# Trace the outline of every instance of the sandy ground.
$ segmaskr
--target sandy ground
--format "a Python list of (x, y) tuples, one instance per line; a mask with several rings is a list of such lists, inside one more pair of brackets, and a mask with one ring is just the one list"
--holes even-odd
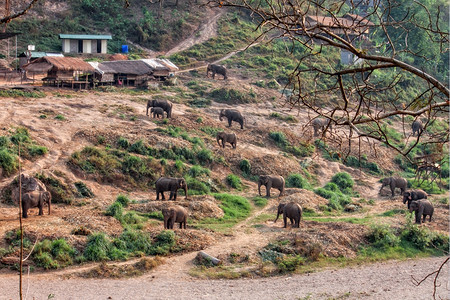
[[(437, 269), (442, 262), (444, 258), (430, 258), (419, 260), (410, 260), (401, 262), (393, 261), (358, 267), (334, 270), (328, 270), (315, 273), (267, 278), (230, 280), (187, 280), (178, 278), (177, 274), (162, 274), (157, 270), (143, 277), (123, 280), (102, 279), (98, 280), (70, 279), (66, 280), (47, 275), (32, 275), (28, 280), (25, 276), (24, 285), (24, 295), (29, 285), (28, 299), (46, 299), (50, 294), (55, 295), (54, 299), (207, 299), (356, 299), (375, 299), (379, 300), (408, 299), (432, 299), (433, 289), (433, 278), (429, 278), (418, 287), (413, 284), (411, 274), (418, 280)], [(0, 276), (0, 299), (18, 299), (18, 276)], [(448, 264), (438, 280), (437, 299), (449, 299)]]

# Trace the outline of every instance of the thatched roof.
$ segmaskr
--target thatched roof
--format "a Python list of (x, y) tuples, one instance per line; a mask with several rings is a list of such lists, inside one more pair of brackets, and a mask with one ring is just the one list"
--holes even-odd
[(127, 74), (138, 75), (151, 74), (153, 73), (153, 69), (148, 65), (142, 61), (140, 60), (126, 60), (122, 61), (113, 61), (103, 62), (101, 65), (115, 70), (115, 73)]
[(57, 71), (75, 71), (90, 72), (94, 72), (94, 68), (88, 63), (79, 58), (67, 57), (63, 57), (46, 56), (39, 58), (28, 64), (23, 66), (24, 70), (35, 72), (44, 72), (48, 71), (53, 68)]

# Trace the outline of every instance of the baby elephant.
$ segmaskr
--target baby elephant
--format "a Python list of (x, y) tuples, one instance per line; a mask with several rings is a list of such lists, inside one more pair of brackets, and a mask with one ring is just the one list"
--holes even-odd
[(423, 130), (423, 125), (421, 121), (417, 120), (414, 120), (412, 124), (412, 136), (415, 136), (416, 132), (418, 136), (422, 134)]
[[(224, 148), (225, 148), (225, 145), (227, 142), (230, 143), (233, 148), (236, 148), (237, 138), (235, 133), (230, 133), (230, 134), (223, 132), (219, 132), (216, 137), (218, 144)], [(220, 142), (220, 140), (222, 142), (222, 146)]]
[(44, 203), (48, 203), (48, 213), (50, 216), (51, 210), (51, 196), (50, 192), (46, 191), (31, 191), (33, 192), (28, 192), (23, 194), (22, 197), (22, 214), (23, 218), (27, 218), (28, 217), (27, 213), (29, 208), (38, 207), (39, 209), (39, 215), (43, 215), (43, 207)]
[(172, 229), (174, 228), (174, 224), (175, 222), (180, 224), (180, 229), (184, 227), (185, 230), (186, 228), (186, 223), (188, 214), (187, 210), (183, 207), (178, 205), (162, 209), (162, 213), (164, 217), (164, 228), (167, 229)]
[(314, 136), (318, 136), (319, 135), (319, 131), (323, 132), (326, 130), (327, 126), (328, 126), (331, 132), (332, 128), (332, 124), (331, 124), (329, 119), (314, 119), (311, 123), (314, 129)]
[(413, 190), (408, 190), (403, 193), (403, 204), (408, 203), (407, 206), (409, 210), (410, 207), (410, 203), (411, 205), (412, 201), (423, 199), (427, 199), (428, 194), (424, 191), (420, 189), (417, 189)]
[(152, 115), (153, 113), (153, 118), (159, 117), (164, 118), (164, 112), (163, 108), (159, 107), (152, 107), (151, 110)]
[(286, 204), (284, 203), (280, 203), (278, 207), (277, 214), (277, 216), (274, 222), (275, 223), (278, 219), (278, 218), (281, 213), (283, 214), (284, 225), (283, 229), (287, 227), (287, 218), (289, 218), (291, 223), (292, 228), (299, 228), (299, 226), (302, 214), (302, 209), (300, 205), (294, 202), (290, 202)]
[[(426, 216), (429, 216), (429, 222), (431, 222), (431, 220), (434, 210), (434, 208), (431, 202), (427, 200), (417, 200), (411, 202), (409, 209), (410, 212), (415, 212), (415, 223), (420, 224), (426, 220)], [(422, 214), (423, 216), (423, 220), (421, 220)]]

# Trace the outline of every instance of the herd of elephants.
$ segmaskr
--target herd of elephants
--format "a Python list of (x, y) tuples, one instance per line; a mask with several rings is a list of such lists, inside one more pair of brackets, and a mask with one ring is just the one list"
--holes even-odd
[[(380, 192), (385, 186), (389, 186), (393, 197), (396, 188), (400, 189), (403, 196), (403, 203), (407, 205), (410, 212), (415, 212), (416, 223), (423, 223), (428, 215), (431, 222), (434, 209), (432, 203), (427, 200), (427, 193), (421, 189), (407, 190), (407, 180), (400, 177), (389, 177), (383, 179)], [(27, 218), (28, 208), (39, 207), (39, 215), (43, 215), (43, 205), (48, 203), (48, 211), (50, 215), (51, 194), (46, 190), (45, 186), (25, 174), (21, 175), (23, 193), (22, 200), (22, 217)], [(184, 178), (161, 177), (155, 182), (156, 200), (161, 196), (161, 200), (165, 200), (164, 192), (170, 191), (169, 200), (176, 201), (178, 189), (183, 189), (187, 199), (188, 191), (187, 183)], [(179, 223), (180, 228), (186, 228), (188, 212), (184, 207), (177, 205), (170, 205), (162, 210), (165, 229), (173, 229), (175, 223)], [(285, 229), (289, 218), (292, 228), (299, 228), (302, 215), (302, 208), (298, 203), (291, 202), (287, 203), (279, 203), (275, 223), (282, 214)], [(282, 196), (285, 188), (285, 181), (283, 177), (278, 175), (260, 175), (258, 181), (258, 192), (261, 197), (261, 186), (264, 185), (266, 189), (266, 197), (270, 197), (270, 191), (273, 187), (281, 192), (278, 196)], [(149, 113), (155, 118), (164, 118), (164, 113), (171, 119), (173, 104), (167, 100), (155, 100), (148, 100), (146, 112), (147, 117)], [(240, 128), (244, 130), (245, 118), (237, 109), (221, 109), (219, 119), (227, 118), (229, 128), (233, 121), (240, 124)], [(218, 132), (216, 139), (219, 146), (225, 148), (225, 144), (229, 143), (235, 149), (238, 141), (235, 133)], [(311, 122), (315, 136), (331, 127), (329, 120), (316, 118)], [(227, 79), (226, 70), (223, 66), (210, 64), (207, 68), (207, 74), (212, 71), (212, 78), (217, 73)], [(417, 120), (412, 123), (412, 135), (423, 133), (423, 124)]]

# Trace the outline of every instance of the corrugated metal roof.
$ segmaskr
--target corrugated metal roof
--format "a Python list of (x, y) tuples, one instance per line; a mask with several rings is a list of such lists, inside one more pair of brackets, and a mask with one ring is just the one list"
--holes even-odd
[[(57, 53), (43, 52), (33, 51), (35, 52), (31, 52), (31, 58), (39, 58), (45, 56), (50, 56), (63, 57), (65, 56), (61, 53)], [(27, 57), (27, 53), (25, 52), (24, 52), (20, 54), (19, 57)]]
[(87, 62), (92, 66), (93, 66), (97, 73), (102, 74), (102, 75), (106, 73), (115, 74), (116, 72), (114, 69), (108, 66), (98, 62)]
[(144, 62), (149, 65), (152, 69), (157, 70), (168, 70), (172, 72), (179, 70), (179, 68), (174, 64), (167, 59), (151, 58), (153, 59), (140, 59)]
[(59, 38), (62, 39), (74, 39), (81, 40), (79, 39), (86, 40), (108, 40), (112, 39), (112, 36), (110, 35), (96, 35), (78, 34), (59, 34)]
[(152, 74), (153, 70), (149, 65), (144, 62), (140, 60), (125, 60), (123, 61), (110, 61), (104, 62), (100, 65), (105, 66), (114, 69), (116, 74), (117, 73), (128, 74), (141, 75), (148, 74)]

